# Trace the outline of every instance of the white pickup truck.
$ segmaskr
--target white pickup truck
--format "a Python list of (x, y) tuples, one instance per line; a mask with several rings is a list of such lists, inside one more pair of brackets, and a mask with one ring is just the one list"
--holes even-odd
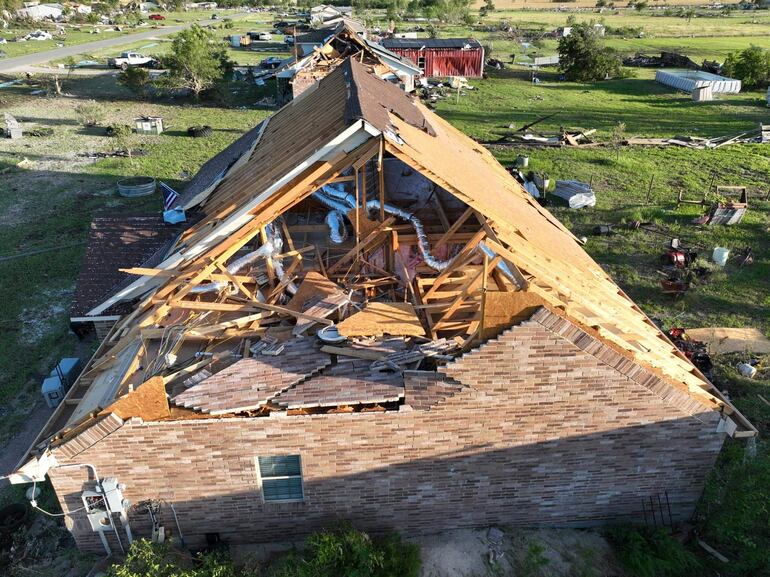
[(154, 58), (142, 55), (142, 54), (131, 52), (124, 52), (118, 57), (108, 59), (108, 65), (114, 68), (118, 68), (125, 70), (131, 67), (156, 67), (158, 63)]

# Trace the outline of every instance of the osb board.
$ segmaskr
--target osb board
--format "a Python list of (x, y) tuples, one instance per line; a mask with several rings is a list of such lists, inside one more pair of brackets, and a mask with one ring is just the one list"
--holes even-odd
[(309, 271), (300, 285), (297, 291), (290, 301), (286, 304), (286, 308), (298, 312), (302, 312), (306, 302), (315, 297), (322, 299), (327, 296), (334, 295), (342, 292), (340, 287), (335, 283), (316, 271)]
[[(361, 239), (366, 238), (368, 235), (379, 227), (381, 223), (375, 220), (371, 220), (367, 218), (367, 211), (362, 208), (358, 208), (358, 226), (359, 229), (358, 234)], [(346, 214), (355, 229), (356, 223), (356, 210), (352, 209)]]
[(408, 303), (384, 302), (369, 302), (363, 310), (352, 315), (337, 325), (338, 332), (345, 337), (364, 336), (381, 336), (387, 334), (397, 336), (425, 336), (425, 332), (412, 304)]
[(495, 292), (486, 292), (483, 309), (484, 329), (482, 335), (482, 340), (487, 340), (495, 337), (515, 323), (529, 318), (537, 308), (545, 305), (544, 301), (539, 295), (525, 291), (507, 292)]
[(686, 334), (692, 339), (706, 343), (709, 353), (713, 355), (740, 352), (749, 352), (757, 354), (770, 354), (770, 340), (760, 330), (753, 328), (702, 328), (700, 329), (687, 329)]
[(153, 377), (139, 386), (134, 390), (110, 405), (101, 414), (113, 413), (125, 420), (132, 417), (139, 417), (146, 421), (153, 421), (163, 419), (170, 416), (169, 406), (164, 383), (162, 377)]

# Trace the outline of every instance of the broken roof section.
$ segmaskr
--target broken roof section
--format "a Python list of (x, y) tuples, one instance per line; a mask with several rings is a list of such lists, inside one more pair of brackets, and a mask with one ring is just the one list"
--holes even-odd
[[(720, 411), (737, 423), (737, 434), (754, 435), (755, 429), (676, 348), (585, 252), (569, 231), (526, 193), (489, 152), (394, 86), (371, 74), (351, 58), (306, 94), (281, 109), (263, 125), (259, 139), (202, 201), (202, 218), (183, 233), (171, 256), (153, 270), (136, 270), (137, 281), (102, 305), (143, 297), (130, 316), (120, 322), (84, 374), (92, 381), (75, 385), (89, 405), (62, 404), (61, 410), (87, 414), (161, 376), (175, 402), (202, 416), (204, 411), (246, 413), (255, 417), (277, 411), (391, 410), (401, 402), (404, 370), (441, 372), (443, 366), (508, 327), (530, 318), (536, 310), (548, 310), (549, 329), (598, 357), (691, 415), (704, 410)], [(371, 333), (369, 340), (351, 336), (348, 341), (336, 329), (368, 309), (367, 303), (408, 303), (424, 334), (379, 326), (354, 331), (356, 335)], [(310, 366), (298, 372), (284, 362), (296, 346)], [(261, 380), (248, 372), (256, 366), (278, 371)], [(318, 305), (332, 295), (345, 295), (330, 308)], [(435, 383), (423, 387), (427, 395), (444, 395)], [(389, 350), (385, 344), (395, 338), (401, 340), (400, 350)], [(69, 419), (68, 427), (78, 426), (86, 417)], [(386, 183), (386, 173), (402, 176)], [(517, 296), (487, 299), (490, 294)], [(41, 438), (57, 432), (53, 425)]]
[[(330, 73), (347, 58), (356, 55), (360, 63), (365, 64), (368, 71), (379, 77), (399, 83), (406, 91), (411, 92), (414, 88), (414, 79), (421, 74), (420, 68), (406, 58), (400, 56), (365, 38), (359, 30), (347, 23), (341, 23), (335, 27), (328, 29), (314, 30), (297, 38), (303, 56), (296, 62), (278, 73), (277, 79), (290, 82), (291, 94), (295, 99), (311, 85)], [(289, 96), (287, 87), (279, 83), (279, 93), (287, 100)]]

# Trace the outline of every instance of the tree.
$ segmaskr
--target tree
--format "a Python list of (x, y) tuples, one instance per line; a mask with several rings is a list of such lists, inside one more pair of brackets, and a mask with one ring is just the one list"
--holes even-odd
[(176, 88), (187, 88), (198, 98), (201, 92), (213, 86), (215, 82), (222, 80), (232, 68), (232, 64), (227, 55), (226, 45), (211, 32), (197, 25), (193, 25), (177, 34), (172, 43), (171, 54), (167, 59), (169, 74), (166, 81), (169, 86)]
[(761, 87), (770, 84), (770, 51), (757, 46), (753, 45), (741, 51), (729, 53), (722, 68), (723, 73), (730, 77), (740, 79), (744, 87), (751, 88)]
[(560, 59), (560, 68), (567, 79), (580, 81), (590, 81), (622, 76), (621, 58), (615, 50), (604, 46), (602, 38), (594, 27), (593, 22), (575, 24), (569, 36), (560, 38), (558, 48)]

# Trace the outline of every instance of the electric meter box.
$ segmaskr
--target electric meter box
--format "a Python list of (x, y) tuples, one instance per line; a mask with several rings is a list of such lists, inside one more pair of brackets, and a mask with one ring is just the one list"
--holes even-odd
[(116, 478), (112, 477), (101, 480), (101, 486), (96, 487), (96, 492), (101, 492), (106, 500), (111, 512), (116, 513), (121, 513), (125, 508), (122, 494), (122, 490)]
[(82, 494), (82, 499), (90, 525), (92, 530), (96, 532), (111, 530), (113, 526), (111, 516), (107, 509), (105, 499), (101, 492), (93, 490), (85, 490)]
[(83, 491), (82, 499), (92, 530), (97, 532), (111, 530), (113, 526), (112, 513), (123, 514), (127, 504), (122, 495), (122, 489), (116, 478), (105, 478), (92, 489)]

